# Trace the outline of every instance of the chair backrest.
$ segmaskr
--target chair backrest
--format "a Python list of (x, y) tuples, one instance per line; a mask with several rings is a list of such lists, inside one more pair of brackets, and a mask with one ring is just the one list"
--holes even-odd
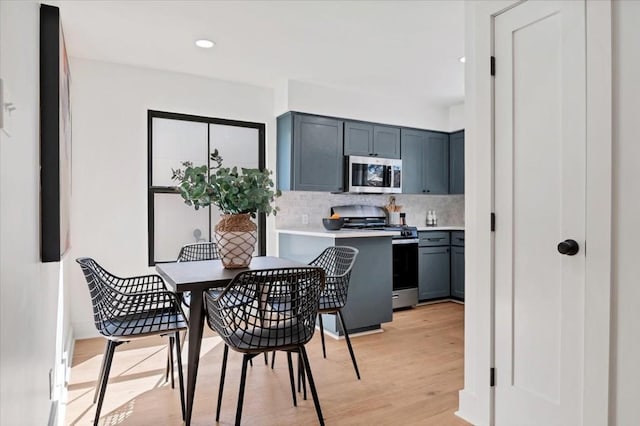
[(208, 260), (218, 259), (219, 257), (216, 245), (214, 242), (200, 242), (184, 245), (180, 251), (177, 260), (178, 262)]
[(321, 295), (320, 306), (320, 310), (338, 309), (342, 307), (346, 304), (351, 273), (357, 257), (359, 250), (353, 247), (347, 246), (330, 246), (325, 249), (317, 258), (310, 262), (310, 265), (320, 267), (325, 271), (326, 277), (326, 283)]
[[(174, 294), (168, 291), (161, 277), (154, 275), (120, 278), (108, 272), (92, 258), (85, 257), (76, 259), (83, 272), (89, 288), (96, 329), (104, 336), (130, 336), (148, 334), (152, 334), (159, 328), (184, 327), (186, 323), (177, 298)], [(156, 318), (155, 323), (146, 322), (152, 318)]]
[(302, 267), (246, 271), (238, 274), (226, 288), (217, 297), (208, 292), (205, 297), (208, 325), (218, 333), (228, 346), (240, 352), (257, 352), (282, 349), (305, 344), (313, 337), (320, 295), (324, 283), (325, 273), (320, 267)]

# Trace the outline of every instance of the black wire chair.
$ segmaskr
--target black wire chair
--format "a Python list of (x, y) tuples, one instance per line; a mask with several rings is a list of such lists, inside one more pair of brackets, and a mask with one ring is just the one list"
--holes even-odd
[(322, 319), (322, 314), (327, 314), (336, 313), (340, 321), (351, 358), (358, 380), (360, 380), (360, 375), (346, 325), (341, 310), (345, 305), (347, 301), (349, 283), (352, 269), (359, 251), (355, 248), (347, 246), (335, 246), (326, 248), (316, 259), (309, 263), (312, 266), (322, 267), (326, 274), (326, 283), (320, 298), (319, 307), (319, 314), (318, 318), (321, 334), (323, 357), (326, 358), (326, 353), (323, 324)]
[[(347, 329), (341, 310), (346, 304), (351, 273), (357, 257), (359, 250), (353, 247), (347, 246), (329, 246), (319, 256), (309, 263), (310, 266), (320, 267), (325, 271), (326, 277), (325, 286), (320, 297), (318, 314), (318, 319), (322, 344), (323, 356), (326, 359), (326, 352), (322, 314), (336, 314), (340, 321), (350, 355), (358, 380), (360, 380), (360, 374)], [(272, 356), (272, 369), (275, 359), (275, 352)]]
[[(95, 325), (99, 333), (108, 339), (93, 402), (97, 404), (94, 424), (98, 424), (114, 353), (117, 346), (135, 339), (157, 335), (170, 335), (170, 353), (175, 348), (177, 360), (182, 414), (184, 420), (184, 391), (180, 342), (180, 331), (187, 330), (187, 321), (177, 296), (168, 289), (160, 276), (152, 275), (122, 278), (113, 275), (100, 266), (95, 260), (86, 257), (75, 259), (80, 266), (88, 283), (92, 304)], [(171, 386), (174, 387), (172, 362), (171, 369)]]
[[(219, 259), (219, 255), (216, 244), (215, 242), (198, 242), (184, 245), (181, 249), (178, 256), (177, 261), (178, 262), (198, 261)], [(181, 293), (182, 302), (186, 307), (190, 307), (190, 292)], [(210, 289), (209, 292), (212, 296), (216, 296), (220, 294), (221, 290), (219, 289)], [(265, 353), (265, 364), (268, 364), (268, 359)], [(169, 368), (167, 367), (166, 375), (168, 376), (169, 372)]]
[(310, 386), (319, 422), (324, 425), (321, 409), (305, 347), (306, 343), (310, 341), (315, 331), (315, 319), (317, 315), (321, 291), (324, 284), (324, 270), (316, 267), (305, 267), (247, 271), (238, 274), (228, 286), (217, 297), (207, 293), (205, 298), (208, 326), (218, 333), (225, 343), (215, 420), (219, 421), (229, 347), (244, 354), (235, 423), (239, 426), (241, 419), (248, 362), (258, 354), (279, 350), (287, 352), (289, 374), (294, 406), (297, 406), (291, 353), (296, 352), (302, 358)]
[(190, 261), (196, 261), (218, 259), (219, 256), (215, 242), (199, 242), (197, 243), (187, 244), (182, 247), (179, 253), (177, 261), (179, 262)]
[[(177, 262), (183, 262), (219, 259), (216, 242), (199, 242), (197, 243), (193, 243), (182, 246), (178, 255)], [(186, 307), (190, 307), (190, 292), (185, 292), (181, 294), (182, 301)]]

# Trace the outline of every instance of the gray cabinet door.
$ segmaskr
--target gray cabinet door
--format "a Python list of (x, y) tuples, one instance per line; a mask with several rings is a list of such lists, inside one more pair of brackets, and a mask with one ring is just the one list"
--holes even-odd
[(374, 126), (373, 143), (373, 155), (384, 158), (392, 158), (397, 159), (401, 158), (400, 145), (400, 129), (395, 127), (383, 126), (378, 126)]
[(418, 231), (419, 247), (428, 246), (448, 246), (450, 243), (450, 231)]
[(427, 132), (408, 129), (401, 129), (401, 147), (402, 169), (402, 193), (415, 194), (425, 192), (423, 181), (423, 148), (426, 141)]
[(344, 155), (370, 156), (373, 152), (373, 132), (374, 126), (369, 124), (357, 122), (350, 122), (348, 121), (344, 123)]
[(343, 191), (343, 122), (339, 120), (313, 116), (301, 115), (295, 115), (293, 129), (293, 190), (324, 191)]
[(423, 165), (424, 163), (423, 177), (425, 181), (426, 192), (430, 194), (448, 194), (449, 188), (449, 145), (448, 134), (433, 132), (428, 132), (426, 143), (426, 148), (423, 152)]
[(395, 127), (375, 125), (358, 122), (352, 122), (346, 121), (344, 129), (344, 155), (372, 156), (384, 158), (400, 158), (400, 129)]
[(440, 247), (419, 247), (419, 269), (418, 273), (419, 283), (419, 300), (426, 300), (450, 296), (450, 250), (449, 246), (444, 246)]
[(464, 130), (450, 134), (449, 140), (449, 157), (450, 163), (449, 176), (449, 194), (464, 194)]
[(460, 300), (464, 300), (465, 287), (464, 284), (465, 270), (464, 247), (456, 246), (451, 246), (451, 296)]

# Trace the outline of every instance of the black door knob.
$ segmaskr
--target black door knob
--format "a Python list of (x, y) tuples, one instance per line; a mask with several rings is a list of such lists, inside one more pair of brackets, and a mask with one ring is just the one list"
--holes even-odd
[(568, 239), (564, 241), (559, 243), (557, 247), (558, 252), (562, 254), (571, 256), (577, 254), (579, 250), (579, 246), (577, 242), (576, 241), (571, 239)]

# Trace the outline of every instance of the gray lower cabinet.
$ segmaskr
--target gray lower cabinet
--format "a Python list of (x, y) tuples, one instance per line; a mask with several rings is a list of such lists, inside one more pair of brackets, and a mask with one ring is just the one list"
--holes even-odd
[(464, 231), (451, 231), (451, 297), (464, 301), (465, 293), (465, 235)]
[(449, 242), (450, 238), (449, 231), (426, 231), (418, 233), (418, 299), (422, 300), (437, 299), (443, 297), (449, 297), (450, 293)]
[(344, 187), (343, 174), (343, 121), (335, 119), (297, 113), (287, 113), (277, 118), (277, 188), (283, 190), (315, 191), (342, 192)]
[(410, 129), (401, 129), (401, 156), (403, 163), (403, 176), (402, 193), (447, 194), (449, 190), (449, 135), (445, 133)]
[(449, 297), (450, 293), (450, 248), (448, 244), (447, 246), (425, 247), (419, 247), (419, 269), (418, 273), (419, 285), (419, 300), (425, 300), (445, 297)]
[[(343, 245), (355, 247), (359, 250), (350, 280), (347, 302), (342, 311), (344, 319), (350, 333), (378, 329), (383, 323), (392, 321), (392, 286), (392, 252), (391, 237), (335, 238), (281, 233), (279, 235), (279, 256), (307, 263), (314, 259), (324, 248), (334, 245)], [(338, 335), (344, 335), (341, 326), (335, 315), (323, 315), (323, 323), (325, 330)]]
[(464, 256), (465, 248), (458, 246), (451, 246), (451, 296), (457, 299), (464, 300), (465, 294), (465, 260)]
[(453, 298), (464, 301), (465, 283), (464, 231), (420, 231), (419, 236), (419, 300), (424, 301), (442, 298)]
[(400, 159), (400, 129), (395, 127), (369, 124), (367, 123), (346, 121), (344, 127), (344, 155), (370, 156)]

